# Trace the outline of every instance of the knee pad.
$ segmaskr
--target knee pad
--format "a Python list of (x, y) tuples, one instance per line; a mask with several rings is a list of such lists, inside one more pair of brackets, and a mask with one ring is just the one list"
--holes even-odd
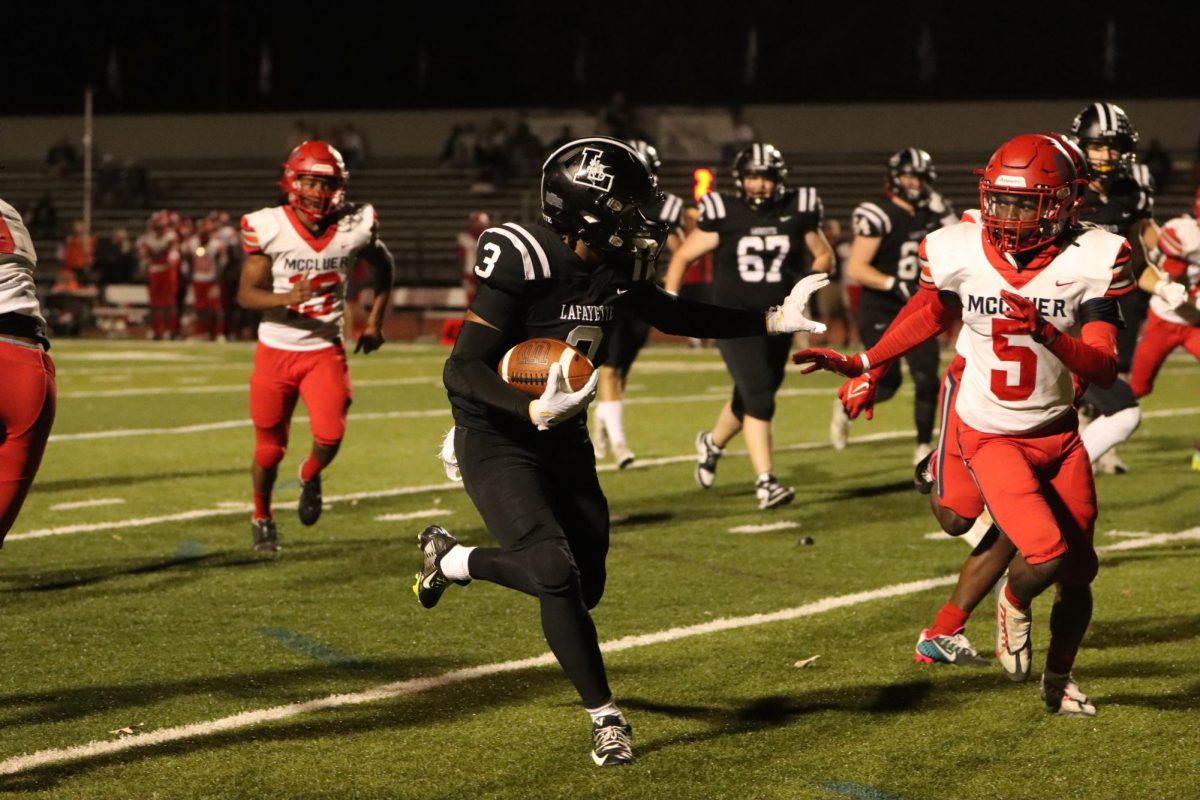
[(263, 469), (274, 469), (282, 460), (287, 450), (287, 432), (286, 427), (280, 426), (273, 428), (256, 428), (256, 441), (254, 459), (256, 464)]
[(606, 571), (602, 567), (597, 575), (581, 577), (583, 599), (585, 606), (588, 610), (594, 609), (599, 603), (602, 598), (604, 592), (606, 581)]
[(535, 544), (526, 550), (526, 561), (530, 574), (541, 594), (568, 594), (579, 589), (579, 574), (574, 559), (564, 543), (556, 541), (543, 541)]
[(762, 392), (746, 396), (744, 404), (744, 413), (759, 420), (768, 421), (772, 420), (775, 412), (776, 404), (773, 392)]

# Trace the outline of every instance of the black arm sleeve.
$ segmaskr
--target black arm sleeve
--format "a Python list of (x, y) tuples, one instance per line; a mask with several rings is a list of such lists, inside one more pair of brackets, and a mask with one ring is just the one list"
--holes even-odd
[(766, 311), (748, 311), (692, 301), (673, 296), (655, 287), (629, 291), (626, 308), (664, 333), (701, 338), (734, 338), (766, 334)]
[(506, 349), (501, 331), (472, 321), (466, 321), (463, 326), (452, 353), (444, 366), (443, 381), (448, 392), (527, 420), (530, 396), (504, 382), (493, 366), (499, 362)]
[(1107, 322), (1122, 330), (1126, 325), (1118, 299), (1114, 297), (1097, 297), (1085, 301), (1080, 305), (1078, 320), (1081, 325), (1091, 322)]

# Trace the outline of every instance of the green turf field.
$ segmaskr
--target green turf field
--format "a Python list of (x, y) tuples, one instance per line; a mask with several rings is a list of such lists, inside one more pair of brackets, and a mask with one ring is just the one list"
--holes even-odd
[[(1195, 579), (1200, 565), (1200, 473), (1189, 470), (1193, 442), (1200, 438), (1200, 366), (1188, 357), (1169, 360), (1137, 434), (1121, 451), (1131, 473), (1099, 478), (1101, 562), (1094, 621), (1075, 673), (1100, 710), (1094, 720), (1055, 718), (1044, 712), (1035, 684), (1013, 685), (996, 669), (921, 666), (912, 661), (913, 643), (944, 600), (967, 547), (925, 537), (937, 527), (911, 483), (911, 395), (903, 394), (856, 427), (844, 453), (826, 445), (834, 377), (790, 374), (779, 404), (777, 474), (798, 491), (795, 504), (770, 514), (755, 510), (750, 466), (742, 455), (723, 459), (715, 488), (703, 493), (692, 483), (693, 435), (708, 426), (727, 395), (729, 381), (714, 352), (652, 347), (634, 367), (626, 424), (639, 468), (601, 474), (615, 518), (607, 595), (595, 614), (617, 699), (634, 725), (637, 764), (603, 771), (589, 761), (588, 721), (558, 667), (546, 664), (535, 601), (488, 584), (451, 588), (435, 610), (422, 611), (410, 591), (420, 528), (435, 520), (472, 545), (491, 541), (461, 488), (445, 481), (435, 454), (450, 420), (440, 376), (445, 350), (394, 344), (369, 357), (352, 356), (355, 401), (341, 454), (324, 478), (328, 508), (316, 528), (295, 521), (296, 469), (309, 444), (301, 408), (276, 495), (284, 552), (276, 560), (250, 551), (249, 517), (252, 430), (247, 419), (251, 346), (56, 341), (60, 413), (38, 482), (1, 555), (0, 792), (27, 798), (775, 798), (1200, 798), (1200, 618)], [(979, 650), (991, 649), (991, 606), (986, 604), (967, 628)], [(1035, 670), (1044, 657), (1048, 598), (1035, 604)], [(731, 527), (792, 522), (796, 527), (732, 534)]]

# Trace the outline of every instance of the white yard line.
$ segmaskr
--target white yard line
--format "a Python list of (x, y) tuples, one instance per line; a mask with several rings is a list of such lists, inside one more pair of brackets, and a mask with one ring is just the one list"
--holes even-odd
[[(243, 383), (219, 385), (131, 388), (108, 390), (88, 390), (58, 393), (58, 398), (65, 399), (127, 397), (229, 393), (248, 393), (249, 389), (248, 381)], [(441, 385), (441, 379), (430, 377), (413, 377), (390, 379), (371, 379), (353, 380), (354, 388), (411, 385)]]
[(127, 500), (120, 498), (99, 498), (89, 500), (61, 503), (50, 506), (48, 510), (55, 511), (64, 511), (85, 508), (124, 504)]
[(736, 534), (753, 534), (799, 528), (801, 523), (794, 521), (783, 521), (781, 522), (731, 527), (728, 532)]
[[(469, 667), (433, 676), (423, 677), (382, 685), (359, 692), (331, 695), (317, 699), (245, 712), (217, 719), (70, 747), (48, 749), (0, 760), (0, 775), (12, 775), (54, 763), (92, 759), (116, 753), (206, 736), (316, 712), (369, 703), (451, 686), (484, 677), (551, 665), (555, 662), (552, 654), (546, 653), (534, 657)], [(955, 584), (958, 576), (942, 576), (843, 595), (827, 597), (804, 605), (767, 613), (719, 619), (704, 623), (629, 636), (603, 643), (602, 652), (611, 653), (777, 622), (796, 620), (878, 600), (905, 596)], [(1200, 539), (1200, 527), (1177, 533), (1155, 535), (1097, 549), (1101, 552), (1134, 549), (1179, 541)]]
[(453, 513), (453, 510), (442, 508), (431, 508), (412, 512), (392, 514), (386, 514), (374, 517), (375, 521), (386, 522), (393, 522), (424, 518), (445, 516)]

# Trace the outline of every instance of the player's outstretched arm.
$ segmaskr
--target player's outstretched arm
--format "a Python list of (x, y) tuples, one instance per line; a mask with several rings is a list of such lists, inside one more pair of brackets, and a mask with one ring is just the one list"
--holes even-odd
[(787, 334), (802, 330), (820, 332), (825, 330), (825, 325), (808, 319), (805, 314), (809, 296), (828, 283), (828, 276), (822, 273), (807, 276), (796, 284), (782, 305), (763, 312), (750, 311), (696, 302), (674, 296), (663, 290), (649, 288), (629, 291), (625, 306), (634, 314), (665, 333), (700, 338), (732, 338), (770, 334)]
[(390, 302), (394, 275), (394, 258), (384, 243), (377, 239), (373, 244), (362, 251), (361, 256), (371, 268), (372, 286), (374, 297), (372, 307), (354, 351), (368, 354), (380, 348), (384, 344), (383, 325), (387, 308)]

